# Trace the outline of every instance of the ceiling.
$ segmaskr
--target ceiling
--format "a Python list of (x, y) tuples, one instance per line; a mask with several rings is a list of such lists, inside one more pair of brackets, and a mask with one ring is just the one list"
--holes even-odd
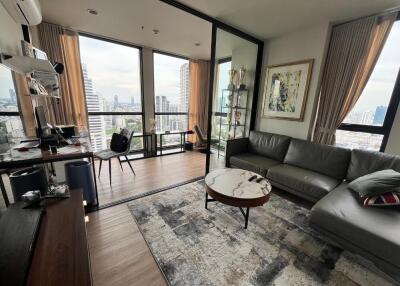
[(243, 31), (253, 35), (261, 39), (266, 39), (317, 25), (320, 23), (333, 22), (339, 22), (383, 11), (400, 5), (400, 0), (246, 0), (178, 0), (182, 3), (233, 26)]
[[(72, 28), (80, 31), (124, 41), (137, 45), (151, 47), (155, 49), (197, 59), (209, 59), (211, 43), (211, 23), (156, 0), (40, 0), (44, 21)], [(87, 9), (94, 9), (98, 11), (98, 16), (88, 14)], [(154, 34), (153, 29), (159, 30), (158, 35)], [(200, 42), (200, 47), (194, 44)]]
[[(248, 47), (246, 48), (253, 47), (256, 55), (257, 51), (257, 45), (242, 38), (232, 34), (223, 30), (217, 29), (216, 42), (216, 48), (215, 57), (216, 59), (220, 59), (232, 56), (234, 50), (243, 48)], [(249, 57), (251, 56), (253, 55), (249, 55)]]
[[(44, 21), (50, 22), (82, 31), (164, 51), (192, 58), (205, 59), (210, 59), (211, 33), (211, 23), (157, 0), (40, 0)], [(267, 39), (313, 26), (329, 22), (339, 22), (386, 10), (400, 5), (400, 0), (246, 0), (180, 0), (178, 1), (261, 39)], [(86, 9), (94, 9), (98, 11), (97, 17), (88, 13)], [(159, 30), (158, 35), (154, 34), (153, 29)], [(194, 44), (200, 42), (200, 47)]]

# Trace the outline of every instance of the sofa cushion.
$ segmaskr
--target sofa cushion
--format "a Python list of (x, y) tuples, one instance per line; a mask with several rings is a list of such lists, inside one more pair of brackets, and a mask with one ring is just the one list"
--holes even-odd
[(359, 194), (361, 198), (369, 197), (374, 196), (380, 195), (392, 191), (400, 191), (400, 173), (390, 169), (386, 170), (378, 171), (358, 178), (349, 183), (348, 187)]
[(288, 151), (284, 159), (284, 163), (307, 169), (341, 180), (345, 178), (348, 165), (350, 158), (350, 150), (342, 148), (312, 143), (308, 141), (297, 139), (292, 139), (289, 146)]
[(230, 162), (231, 166), (247, 170), (252, 171), (261, 175), (265, 177), (268, 169), (279, 164), (280, 164), (280, 162), (258, 155), (251, 153), (243, 153), (241, 154), (235, 155), (230, 157)]
[(392, 155), (380, 152), (375, 152), (364, 150), (353, 149), (351, 152), (351, 157), (347, 174), (346, 178), (350, 181), (354, 180), (362, 176), (378, 171), (388, 169), (392, 169), (400, 173), (400, 156)]
[(287, 136), (263, 132), (251, 131), (249, 138), (249, 143), (248, 148), (249, 152), (268, 157), (275, 160), (282, 162), (284, 158), (288, 148), (291, 138)]
[(307, 198), (313, 198), (312, 202), (313, 201), (317, 201), (341, 183), (341, 181), (316, 172), (290, 165), (286, 164), (281, 164), (268, 170), (267, 177), (272, 183), (275, 182), (283, 186), (296, 190), (296, 193), (305, 193)]
[(400, 267), (400, 229), (400, 213), (399, 209), (383, 208), (367, 208), (363, 206), (357, 194), (348, 189), (348, 184), (344, 181), (340, 186), (336, 188), (313, 206), (310, 217), (310, 223), (334, 236), (338, 236), (340, 239), (357, 246), (363, 250), (383, 259), (390, 263)]

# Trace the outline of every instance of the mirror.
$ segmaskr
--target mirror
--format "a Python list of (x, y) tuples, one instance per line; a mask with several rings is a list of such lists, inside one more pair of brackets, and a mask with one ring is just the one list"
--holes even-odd
[(258, 46), (254, 43), (219, 28), (216, 35), (214, 81), (212, 100), (211, 131), (210, 148), (209, 171), (225, 166), (225, 152), (226, 140), (247, 137), (249, 134), (252, 109), (254, 94), (254, 88)]

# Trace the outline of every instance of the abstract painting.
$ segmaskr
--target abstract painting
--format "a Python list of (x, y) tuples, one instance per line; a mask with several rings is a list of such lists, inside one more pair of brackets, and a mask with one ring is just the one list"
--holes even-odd
[(304, 117), (305, 106), (312, 69), (313, 59), (307, 60), (272, 66), (269, 66), (266, 71), (264, 92), (263, 99), (263, 117), (302, 121)]

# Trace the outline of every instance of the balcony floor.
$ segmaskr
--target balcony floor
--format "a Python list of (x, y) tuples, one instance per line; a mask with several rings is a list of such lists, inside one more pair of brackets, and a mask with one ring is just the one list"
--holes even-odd
[[(112, 159), (112, 183), (110, 187), (109, 181), (108, 162), (104, 161), (102, 167), (100, 178), (97, 176), (98, 192), (100, 206), (141, 194), (150, 191), (185, 182), (194, 178), (204, 176), (205, 172), (205, 166), (206, 158), (205, 154), (200, 153), (196, 151), (187, 151), (189, 152), (158, 157), (130, 161), (137, 175), (134, 176), (127, 163), (122, 161), (123, 172), (117, 159)], [(96, 171), (96, 175), (98, 176), (99, 161), (95, 161)]]

